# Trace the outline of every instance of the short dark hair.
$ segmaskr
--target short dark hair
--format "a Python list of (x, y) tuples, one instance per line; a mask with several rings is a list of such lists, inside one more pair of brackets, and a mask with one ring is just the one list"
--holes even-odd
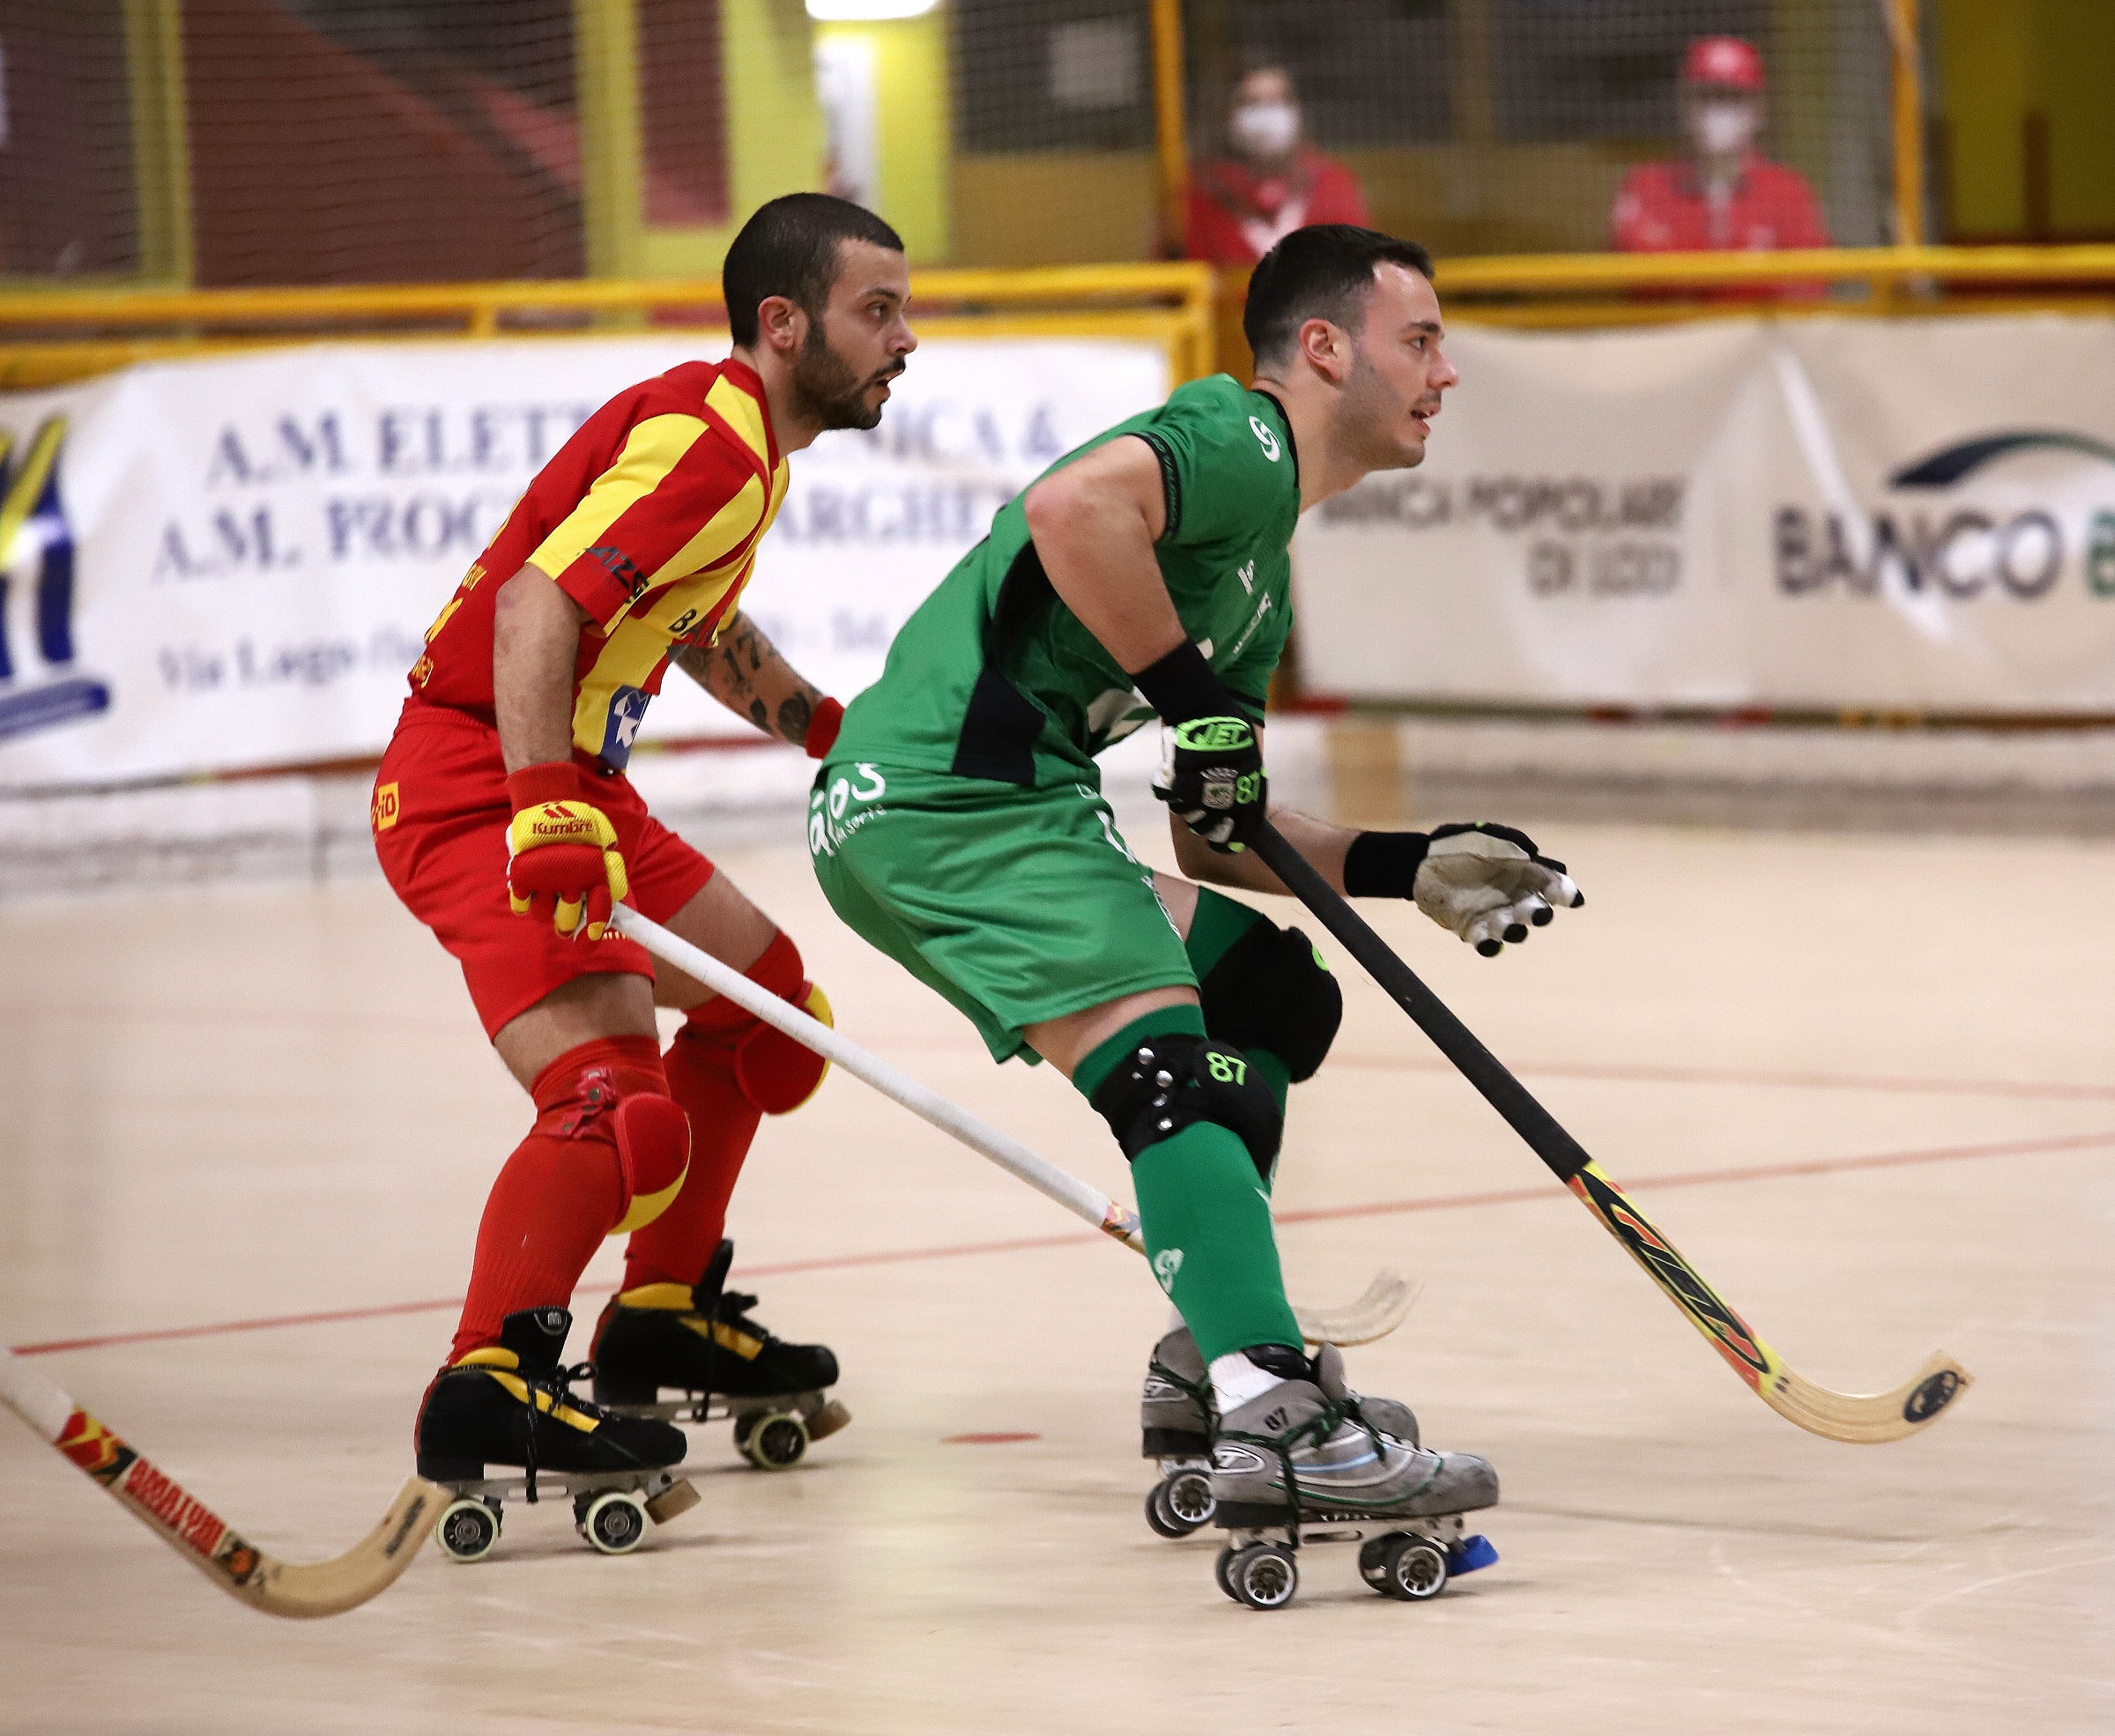
[(1243, 333), (1259, 366), (1281, 360), (1295, 341), (1301, 326), (1309, 319), (1322, 318), (1355, 334), (1362, 323), (1365, 295), (1379, 266), (1391, 263), (1432, 278), (1435, 268), (1429, 253), (1420, 244), (1355, 226), (1332, 223), (1299, 228), (1281, 238), (1255, 266), (1249, 283), (1243, 320)]
[(865, 241), (899, 253), (904, 250), (902, 238), (886, 221), (857, 204), (826, 193), (797, 193), (767, 202), (747, 219), (727, 252), (722, 272), (723, 291), (733, 340), (739, 346), (753, 345), (758, 337), (758, 308), (762, 299), (784, 296), (814, 318), (820, 315), (838, 273), (840, 244), (848, 241)]

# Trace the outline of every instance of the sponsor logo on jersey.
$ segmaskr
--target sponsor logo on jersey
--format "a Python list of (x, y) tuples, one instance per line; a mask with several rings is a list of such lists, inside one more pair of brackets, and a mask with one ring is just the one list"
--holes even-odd
[(630, 597), (635, 601), (643, 595), (648, 588), (648, 577), (622, 550), (613, 545), (597, 545), (588, 549), (587, 553), (627, 589)]
[(101, 713), (111, 706), (110, 686), (78, 669), (73, 633), (77, 545), (62, 502), (61, 468), (67, 424), (56, 415), (42, 422), (19, 452), (13, 434), (0, 429), (0, 740)]
[(1250, 623), (1237, 640), (1228, 655), (1228, 663), (1238, 657), (1262, 623), (1273, 605), (1273, 597), (1267, 591), (1258, 605)]
[(371, 812), (371, 828), (377, 833), (394, 827), (400, 818), (399, 783), (394, 782), (376, 787), (372, 799)]
[(606, 717), (605, 737), (598, 754), (605, 762), (619, 771), (626, 768), (651, 696), (638, 687), (620, 685), (612, 690)]
[(1270, 427), (1258, 417), (1252, 415), (1249, 419), (1249, 424), (1268, 461), (1273, 463), (1278, 462), (1282, 450), (1280, 441)]
[(1168, 1247), (1154, 1257), (1152, 1265), (1154, 1275), (1164, 1293), (1171, 1295), (1173, 1284), (1184, 1261), (1184, 1250)]
[(1257, 561), (1251, 560), (1237, 568), (1236, 575), (1244, 588), (1244, 592), (1252, 595), (1254, 590)]

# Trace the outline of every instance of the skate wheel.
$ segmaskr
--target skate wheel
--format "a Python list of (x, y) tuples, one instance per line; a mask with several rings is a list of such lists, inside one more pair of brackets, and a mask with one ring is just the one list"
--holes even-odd
[(1216, 1502), (1211, 1494), (1208, 1477), (1205, 1473), (1185, 1470), (1164, 1478), (1147, 1495), (1146, 1513), (1149, 1526), (1162, 1538), (1177, 1539), (1188, 1536), (1208, 1523), (1216, 1509)]
[(1422, 1601), (1436, 1596), (1447, 1584), (1449, 1569), (1445, 1553), (1435, 1544), (1409, 1533), (1396, 1533), (1377, 1540), (1377, 1573), (1368, 1571), (1368, 1555), (1377, 1546), (1370, 1542), (1362, 1549), (1361, 1569), (1368, 1583), (1383, 1595), (1407, 1601)]
[(745, 1457), (760, 1470), (783, 1470), (795, 1465), (804, 1457), (811, 1439), (806, 1424), (797, 1412), (768, 1412), (744, 1419), (749, 1427), (737, 1425), (736, 1443)]
[(1229, 1543), (1221, 1548), (1215, 1560), (1214, 1571), (1215, 1580), (1221, 1592), (1231, 1599), (1239, 1600), (1229, 1577), (1229, 1569), (1236, 1556), (1239, 1552), (1235, 1544)]
[(1258, 1542), (1236, 1552), (1224, 1569), (1224, 1582), (1236, 1600), (1251, 1608), (1262, 1610), (1280, 1607), (1290, 1602), (1297, 1589), (1298, 1571), (1294, 1552), (1281, 1545)]
[(576, 1507), (578, 1531), (595, 1549), (606, 1554), (622, 1554), (636, 1548), (644, 1537), (648, 1520), (645, 1504), (633, 1493), (610, 1490), (592, 1498), (582, 1510)]
[(470, 1498), (459, 1498), (444, 1509), (435, 1525), (434, 1539), (446, 1556), (463, 1564), (479, 1561), (490, 1553), (501, 1532), (501, 1514), (497, 1504)]

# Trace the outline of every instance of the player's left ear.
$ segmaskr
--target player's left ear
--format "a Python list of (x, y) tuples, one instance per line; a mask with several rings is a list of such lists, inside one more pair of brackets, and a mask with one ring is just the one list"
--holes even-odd
[(1317, 317), (1304, 322), (1300, 329), (1297, 340), (1302, 355), (1316, 371), (1333, 384), (1342, 384), (1350, 373), (1352, 341), (1350, 335), (1329, 321)]
[(807, 314), (797, 302), (784, 296), (767, 296), (760, 301), (757, 308), (759, 339), (765, 345), (787, 356), (797, 355), (805, 341)]

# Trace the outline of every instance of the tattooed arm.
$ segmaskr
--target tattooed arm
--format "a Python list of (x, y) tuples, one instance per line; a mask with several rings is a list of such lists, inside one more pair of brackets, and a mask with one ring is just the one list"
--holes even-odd
[(820, 710), (833, 704), (794, 670), (746, 614), (738, 612), (723, 628), (716, 646), (689, 646), (675, 652), (675, 661), (716, 700), (762, 731), (798, 746), (806, 746), (811, 725)]

